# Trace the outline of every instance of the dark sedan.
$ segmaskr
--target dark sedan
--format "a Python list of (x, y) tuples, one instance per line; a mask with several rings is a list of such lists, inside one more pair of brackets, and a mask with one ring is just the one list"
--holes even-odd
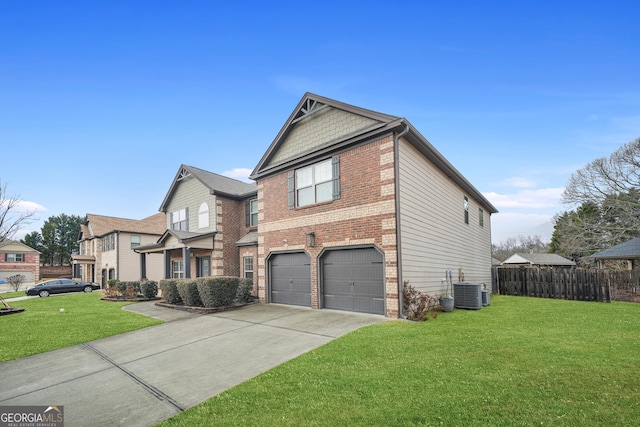
[(41, 297), (47, 297), (51, 294), (73, 292), (91, 292), (94, 290), (101, 289), (99, 285), (93, 283), (79, 282), (69, 279), (55, 279), (53, 280), (49, 280), (38, 284), (33, 287), (25, 289), (26, 295), (33, 296), (38, 295)]

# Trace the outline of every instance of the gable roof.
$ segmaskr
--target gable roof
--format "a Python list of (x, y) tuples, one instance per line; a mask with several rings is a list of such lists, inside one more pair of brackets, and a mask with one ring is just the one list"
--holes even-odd
[(5, 240), (0, 243), (0, 252), (8, 252), (29, 253), (36, 253), (40, 254), (41, 252), (29, 246), (18, 241), (9, 240)]
[(623, 259), (621, 260), (630, 259), (640, 259), (640, 238), (635, 238), (612, 247), (596, 253), (590, 256), (591, 258), (598, 259)]
[(550, 253), (517, 253), (506, 259), (502, 264), (519, 264), (542, 265), (576, 265), (575, 262), (556, 254)]
[[(406, 119), (365, 109), (310, 93), (306, 93), (295, 108), (249, 177), (255, 180), (288, 170), (318, 158), (376, 138), (395, 133), (399, 134), (416, 148), (437, 167), (466, 192), (475, 199), (490, 213), (496, 213), (497, 209), (454, 167)], [(308, 123), (314, 118), (325, 126), (318, 129), (310, 129), (305, 135), (299, 128), (301, 123)], [(333, 119), (340, 120), (338, 124), (329, 121)]]
[(92, 214), (86, 214), (86, 223), (81, 225), (80, 240), (96, 237), (100, 237), (115, 231), (148, 234), (161, 235), (166, 228), (166, 216), (162, 213), (158, 213), (141, 220), (130, 219)]
[(179, 169), (160, 207), (160, 211), (165, 212), (168, 204), (176, 189), (179, 182), (183, 179), (189, 176), (193, 176), (205, 186), (209, 190), (211, 195), (219, 195), (229, 197), (235, 199), (240, 199), (248, 197), (257, 193), (257, 185), (254, 183), (247, 183), (195, 167), (182, 164)]

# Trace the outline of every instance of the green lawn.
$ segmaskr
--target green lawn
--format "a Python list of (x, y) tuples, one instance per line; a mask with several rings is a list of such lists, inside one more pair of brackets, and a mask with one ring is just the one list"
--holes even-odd
[(6, 292), (0, 293), (0, 297), (1, 296), (5, 299), (20, 297), (22, 297), (26, 296), (25, 292), (23, 291), (19, 291), (17, 292)]
[[(127, 303), (100, 301), (101, 292), (63, 295), (8, 302), (13, 307), (23, 307), (27, 309), (22, 313), (0, 316), (1, 333), (0, 338), (0, 362), (56, 349), (126, 332), (157, 324), (162, 322), (158, 320), (122, 310), (121, 307)], [(64, 312), (59, 311), (64, 307)]]
[[(640, 306), (629, 303), (594, 303), (499, 296), (493, 296), (491, 305), (478, 311), (456, 310), (424, 323), (394, 321), (363, 328), (245, 382), (165, 422), (161, 426), (227, 425), (232, 426), (378, 426), (444, 425), (449, 426), (525, 426), (542, 425), (565, 426), (640, 426)], [(269, 357), (254, 353), (246, 357)]]

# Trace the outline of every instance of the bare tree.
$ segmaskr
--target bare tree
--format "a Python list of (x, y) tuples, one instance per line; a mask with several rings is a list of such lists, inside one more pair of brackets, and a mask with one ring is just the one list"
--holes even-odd
[(16, 195), (9, 196), (7, 192), (7, 184), (3, 185), (0, 181), (0, 242), (12, 239), (16, 233), (20, 230), (22, 225), (29, 224), (34, 217), (36, 211), (19, 211), (19, 206), (21, 199)]
[(563, 202), (576, 205), (578, 209), (557, 215), (554, 219), (555, 224), (551, 247), (552, 251), (574, 259), (579, 262), (589, 262), (588, 256), (598, 251), (615, 245), (640, 235), (640, 223), (638, 215), (640, 214), (640, 137), (625, 144), (615, 151), (607, 158), (599, 158), (573, 173), (569, 180), (563, 195)]
[(513, 237), (507, 239), (497, 244), (492, 244), (492, 256), (500, 261), (504, 261), (512, 255), (516, 253), (547, 253), (549, 250), (549, 245), (542, 241), (541, 237), (537, 235), (533, 236), (524, 236), (520, 235), (517, 239)]
[(20, 274), (16, 274), (7, 278), (7, 281), (16, 292), (19, 291), (20, 286), (23, 284), (26, 279), (25, 275)]
[(618, 149), (608, 158), (598, 158), (572, 174), (562, 196), (565, 203), (572, 204), (581, 204), (587, 202), (593, 202), (599, 205), (608, 197), (626, 193), (632, 190), (640, 189), (640, 137), (627, 143)]

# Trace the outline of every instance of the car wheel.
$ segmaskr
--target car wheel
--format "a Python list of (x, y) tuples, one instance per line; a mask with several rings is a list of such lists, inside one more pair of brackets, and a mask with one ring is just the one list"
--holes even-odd
[(39, 296), (42, 297), (48, 297), (50, 295), (49, 291), (45, 290), (42, 290), (39, 292)]
[(83, 290), (85, 293), (92, 292), (92, 290), (93, 290), (91, 286), (85, 286), (83, 289)]

